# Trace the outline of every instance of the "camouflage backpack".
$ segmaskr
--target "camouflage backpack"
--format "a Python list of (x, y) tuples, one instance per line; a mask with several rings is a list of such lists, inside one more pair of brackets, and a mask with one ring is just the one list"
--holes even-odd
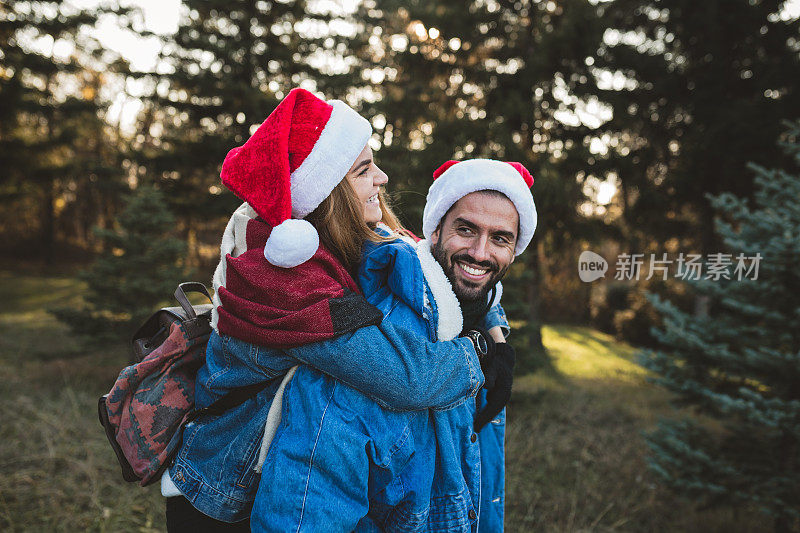
[(194, 389), (196, 372), (204, 362), (206, 347), (211, 331), (210, 320), (212, 304), (192, 305), (186, 296), (186, 292), (198, 292), (211, 299), (206, 287), (199, 282), (181, 283), (174, 294), (181, 306), (163, 308), (150, 317), (133, 337), (133, 364), (123, 369), (110, 392), (99, 399), (98, 409), (101, 424), (122, 468), (123, 478), (127, 481), (137, 481), (143, 486), (158, 481), (180, 446), (183, 425), (203, 415), (216, 415), (240, 404), (260, 391), (265, 385), (259, 384), (235, 390), (204, 409), (194, 410)]

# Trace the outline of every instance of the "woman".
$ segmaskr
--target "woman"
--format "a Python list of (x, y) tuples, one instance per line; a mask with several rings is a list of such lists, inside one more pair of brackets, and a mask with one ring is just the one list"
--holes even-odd
[(257, 468), (267, 414), (285, 373), (299, 362), (312, 366), (363, 392), (384, 407), (399, 409), (421, 409), (444, 406), (473, 396), (482, 383), (481, 366), (471, 342), (465, 338), (432, 344), (408, 329), (379, 323), (382, 315), (361, 296), (352, 276), (364, 241), (387, 241), (369, 227), (379, 221), (396, 230), (400, 226), (383, 201), (379, 190), (387, 178), (374, 163), (367, 142), (372, 132), (368, 122), (341, 102), (326, 103), (300, 88), (292, 91), (244, 145), (229, 152), (223, 165), (222, 182), (247, 203), (234, 213), (221, 242), (222, 257), (214, 277), (215, 307), (206, 363), (198, 374), (196, 400), (200, 408), (235, 388), (265, 381), (267, 387), (255, 397), (217, 418), (199, 419), (185, 428), (183, 445), (161, 486), (167, 500), (168, 530), (209, 529), (247, 518), (257, 486)]

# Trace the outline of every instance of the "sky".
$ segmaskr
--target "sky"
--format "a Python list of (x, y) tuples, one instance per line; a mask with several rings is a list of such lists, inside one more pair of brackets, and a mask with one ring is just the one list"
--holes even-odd
[[(161, 46), (161, 41), (156, 37), (143, 38), (128, 30), (121, 28), (114, 17), (105, 17), (98, 23), (95, 35), (104, 47), (118, 52), (129, 61), (133, 69), (143, 71), (149, 71), (154, 69)], [(144, 16), (144, 25), (147, 30), (162, 35), (171, 34), (177, 32), (181, 0), (136, 0), (130, 5), (140, 7)]]

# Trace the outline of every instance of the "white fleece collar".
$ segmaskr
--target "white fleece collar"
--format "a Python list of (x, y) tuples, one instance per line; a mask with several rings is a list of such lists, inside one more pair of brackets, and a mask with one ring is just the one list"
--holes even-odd
[(236, 209), (229, 220), (224, 231), (220, 248), (220, 260), (215, 270), (212, 281), (214, 292), (212, 300), (214, 305), (212, 311), (211, 325), (216, 331), (219, 317), (218, 308), (222, 306), (218, 290), (226, 285), (227, 256), (236, 257), (247, 251), (246, 231), (249, 220), (257, 217), (257, 213), (246, 201)]
[(500, 303), (503, 292), (503, 288), (502, 284), (499, 280), (495, 286), (496, 290), (494, 294), (494, 297), (490, 303), (490, 308)]
[(452, 287), (441, 266), (432, 255), (430, 241), (422, 240), (417, 243), (416, 248), (421, 265), (423, 273), (434, 297), (438, 314), (437, 335), (437, 340), (442, 341), (455, 339), (460, 333), (463, 327), (463, 318), (460, 306)]

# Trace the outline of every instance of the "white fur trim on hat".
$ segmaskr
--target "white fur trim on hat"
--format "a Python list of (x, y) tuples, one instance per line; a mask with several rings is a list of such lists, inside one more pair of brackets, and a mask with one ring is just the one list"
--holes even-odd
[(329, 102), (333, 109), (330, 117), (312, 150), (295, 171), (291, 173), (291, 197), (293, 218), (301, 219), (307, 216), (325, 199), (348, 172), (367, 143), (372, 133), (371, 123), (341, 101), (335, 100)]
[(537, 215), (531, 191), (524, 179), (514, 167), (505, 162), (488, 159), (471, 159), (454, 164), (439, 176), (433, 183), (429, 189), (423, 215), (423, 234), (429, 240), (450, 207), (467, 194), (483, 190), (495, 190), (507, 196), (515, 206), (519, 216), (519, 234), (515, 249), (515, 255), (521, 254), (530, 242), (537, 224)]
[(299, 265), (309, 260), (316, 252), (319, 247), (319, 236), (315, 228), (310, 222), (300, 219), (287, 219), (273, 228), (264, 247), (264, 256), (271, 264), (284, 268), (291, 268)]
[(431, 244), (429, 240), (421, 240), (415, 245), (423, 273), (435, 300), (438, 317), (437, 332), (437, 341), (443, 341), (455, 339), (463, 329), (463, 317), (460, 305), (450, 282), (440, 264), (433, 256), (431, 250)]

